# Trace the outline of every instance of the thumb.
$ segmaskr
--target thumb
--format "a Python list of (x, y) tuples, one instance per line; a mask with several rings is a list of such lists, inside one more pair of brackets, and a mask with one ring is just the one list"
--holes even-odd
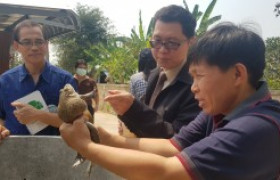
[(26, 105), (26, 104), (19, 102), (12, 102), (11, 105), (14, 106), (14, 107), (19, 109), (25, 107)]
[(95, 126), (100, 135), (104, 136), (108, 136), (111, 134), (103, 128), (104, 127), (99, 126)]
[(0, 125), (0, 138), (1, 140), (1, 136), (5, 138), (6, 137), (10, 135), (10, 131), (3, 126)]
[(120, 93), (120, 90), (108, 90), (108, 94), (111, 95), (117, 94)]
[(115, 98), (118, 98), (121, 94), (122, 91), (118, 90), (108, 90), (108, 94), (104, 99), (104, 101), (108, 101), (115, 100)]
[(83, 117), (79, 117), (78, 119), (74, 120), (73, 125), (80, 127), (84, 126), (85, 122), (85, 121)]

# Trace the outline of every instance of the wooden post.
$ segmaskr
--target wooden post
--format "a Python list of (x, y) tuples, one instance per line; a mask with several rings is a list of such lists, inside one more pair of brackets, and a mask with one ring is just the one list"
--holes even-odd
[(12, 33), (8, 32), (0, 32), (0, 74), (1, 74), (7, 70), (9, 69), (10, 52), (10, 48), (12, 41)]

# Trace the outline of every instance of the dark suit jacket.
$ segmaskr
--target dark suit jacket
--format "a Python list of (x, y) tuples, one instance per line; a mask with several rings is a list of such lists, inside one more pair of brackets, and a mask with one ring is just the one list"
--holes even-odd
[(143, 103), (135, 99), (132, 105), (128, 111), (124, 115), (119, 117), (125, 124), (129, 129), (139, 137), (152, 137), (169, 138), (179, 131), (182, 126), (186, 125), (190, 122), (197, 116), (201, 109), (198, 106), (197, 102), (194, 98), (193, 94), (191, 91), (192, 79), (189, 75), (187, 65), (185, 65), (171, 84), (163, 90), (160, 93), (156, 99), (152, 110), (148, 105), (159, 76), (159, 68), (152, 70), (148, 81), (148, 85), (145, 98)]

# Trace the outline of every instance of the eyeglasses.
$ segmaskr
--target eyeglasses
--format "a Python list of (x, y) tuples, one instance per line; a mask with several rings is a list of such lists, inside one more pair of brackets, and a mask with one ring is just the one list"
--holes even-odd
[(165, 48), (169, 50), (177, 50), (183, 43), (187, 41), (188, 40), (179, 41), (181, 42), (169, 41), (153, 40), (151, 40), (149, 41), (152, 48), (159, 49), (163, 46)]
[(25, 40), (23, 41), (18, 41), (19, 44), (27, 48), (32, 48), (34, 46), (38, 47), (39, 48), (40, 48), (44, 45), (46, 41), (44, 40), (35, 40), (34, 42)]

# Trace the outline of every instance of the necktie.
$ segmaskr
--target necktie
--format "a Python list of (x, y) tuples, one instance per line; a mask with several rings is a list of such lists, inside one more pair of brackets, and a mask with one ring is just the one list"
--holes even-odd
[(165, 73), (162, 70), (162, 73), (161, 71), (156, 85), (153, 93), (150, 100), (149, 107), (152, 108), (153, 108), (154, 104), (156, 99), (163, 87), (164, 83), (165, 82), (167, 78)]

